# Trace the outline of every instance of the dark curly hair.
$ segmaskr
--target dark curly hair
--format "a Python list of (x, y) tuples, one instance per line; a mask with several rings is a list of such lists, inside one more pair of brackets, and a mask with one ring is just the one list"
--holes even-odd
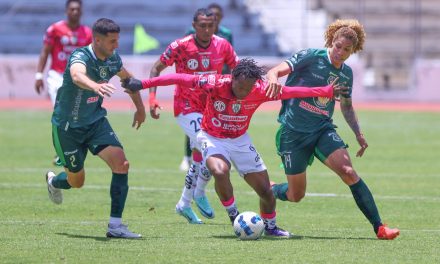
[(232, 75), (234, 79), (241, 77), (247, 79), (262, 79), (262, 77), (265, 73), (265, 71), (262, 67), (258, 66), (254, 59), (250, 58), (244, 58), (239, 61), (239, 62), (236, 67), (232, 70)]

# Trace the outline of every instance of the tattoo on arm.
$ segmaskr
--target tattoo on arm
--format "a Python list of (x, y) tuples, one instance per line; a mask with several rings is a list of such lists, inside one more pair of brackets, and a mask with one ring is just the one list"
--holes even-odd
[(341, 107), (341, 111), (344, 117), (344, 118), (356, 136), (361, 134), (361, 132), (357, 116), (352, 105), (352, 101), (351, 98), (347, 98), (341, 97), (340, 105)]

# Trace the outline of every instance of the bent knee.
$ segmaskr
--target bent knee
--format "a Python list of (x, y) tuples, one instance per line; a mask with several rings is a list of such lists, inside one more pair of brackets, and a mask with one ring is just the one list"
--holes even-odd
[(120, 162), (117, 162), (112, 169), (113, 172), (122, 173), (127, 173), (129, 169), (130, 165), (128, 160), (124, 160)]
[(305, 193), (292, 193), (288, 192), (287, 195), (287, 197), (290, 202), (294, 202), (298, 203), (299, 202), (305, 197)]

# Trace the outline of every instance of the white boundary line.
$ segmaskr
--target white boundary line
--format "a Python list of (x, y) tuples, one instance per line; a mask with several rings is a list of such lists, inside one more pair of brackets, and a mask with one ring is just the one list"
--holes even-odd
[[(394, 196), (374, 195), (374, 199), (393, 200), (403, 201), (410, 200), (440, 202), (440, 197), (426, 196)], [(4, 183), (0, 183), (0, 189), (22, 189), (27, 188), (38, 189), (42, 189), (46, 188), (46, 184), (26, 184)], [(153, 192), (181, 192), (181, 189), (171, 188), (158, 188), (138, 186), (130, 186), (130, 191)], [(348, 198), (353, 199), (351, 194), (321, 193), (306, 193), (306, 196), (311, 197), (321, 197), (344, 198)], [(109, 189), (109, 185), (86, 185), (81, 189), (107, 190)], [(246, 191), (244, 192), (240, 192), (240, 194), (255, 195), (254, 191)], [(211, 189), (207, 189), (208, 192), (215, 192)]]

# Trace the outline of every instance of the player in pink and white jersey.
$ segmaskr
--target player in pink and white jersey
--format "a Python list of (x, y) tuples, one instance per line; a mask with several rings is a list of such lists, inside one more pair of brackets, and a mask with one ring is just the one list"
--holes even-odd
[(277, 227), (276, 223), (275, 200), (270, 185), (266, 167), (262, 159), (253, 145), (247, 131), (252, 117), (258, 106), (267, 101), (303, 97), (326, 97), (333, 98), (334, 94), (345, 93), (344, 89), (334, 84), (336, 80), (330, 85), (322, 87), (282, 87), (282, 93), (271, 99), (266, 93), (266, 82), (262, 80), (263, 70), (251, 59), (242, 59), (230, 75), (206, 75), (196, 76), (184, 74), (171, 74), (141, 81), (134, 79), (126, 80), (122, 86), (133, 91), (158, 85), (166, 85), (175, 84), (190, 85), (207, 93), (207, 101), (203, 115), (202, 129), (197, 136), (197, 140), (207, 167), (215, 179), (215, 188), (218, 196), (225, 208), (232, 222), (239, 213), (236, 206), (229, 171), (233, 162), (239, 173), (260, 197), (260, 212), (265, 224), (265, 234), (269, 236), (282, 237), (291, 237), (290, 233)]
[[(208, 74), (221, 74), (224, 63), (233, 69), (238, 62), (238, 58), (230, 43), (225, 39), (214, 35), (216, 24), (216, 17), (209, 9), (201, 8), (196, 11), (193, 20), (193, 26), (196, 33), (172, 42), (151, 69), (150, 77), (156, 77), (167, 67), (174, 65), (177, 73), (183, 73), (195, 75)], [(202, 114), (206, 101), (206, 93), (201, 89), (196, 89), (190, 84), (177, 84), (174, 93), (174, 114), (179, 125), (190, 139), (191, 147), (193, 150), (193, 160), (185, 179), (185, 185), (180, 199), (176, 206), (176, 212), (186, 218), (190, 224), (198, 224), (202, 222), (194, 212), (191, 207), (191, 202), (193, 199), (202, 215), (207, 218), (214, 218), (214, 212), (209, 203), (205, 193), (205, 188), (211, 176), (206, 168), (201, 164), (202, 156), (196, 146), (196, 134), (200, 129)], [(154, 87), (150, 92), (150, 113), (153, 118), (160, 118), (156, 110), (160, 107), (155, 98), (156, 90)]]
[[(92, 42), (92, 31), (89, 27), (80, 24), (80, 21), (82, 13), (82, 0), (67, 0), (65, 4), (65, 9), (67, 20), (62, 20), (54, 23), (48, 27), (44, 36), (43, 46), (41, 50), (37, 67), (37, 71), (35, 75), (35, 90), (39, 95), (44, 90), (43, 73), (45, 67), (49, 56), (51, 57), (51, 64), (46, 78), (47, 89), (52, 105), (56, 104), (55, 103), (57, 92), (63, 82), (63, 74), (69, 57), (74, 49), (88, 45)], [(54, 165), (61, 166), (61, 161), (57, 155), (53, 161)]]

